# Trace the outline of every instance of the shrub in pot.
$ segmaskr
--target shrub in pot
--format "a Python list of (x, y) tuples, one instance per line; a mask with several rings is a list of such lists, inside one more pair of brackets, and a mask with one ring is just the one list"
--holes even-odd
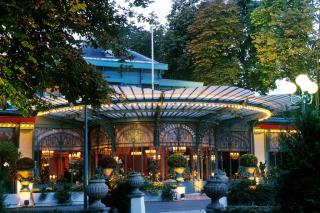
[(181, 154), (174, 154), (169, 156), (168, 163), (169, 167), (174, 168), (175, 174), (176, 172), (176, 177), (175, 177), (178, 182), (182, 182), (184, 181), (183, 174), (185, 170), (185, 168), (187, 164), (187, 159)]
[(110, 177), (110, 176), (113, 171), (113, 170), (117, 165), (117, 163), (114, 158), (113, 158), (109, 156), (108, 157), (104, 157), (100, 159), (99, 158), (98, 165), (98, 166), (102, 168), (103, 170), (103, 174), (108, 177)]
[(254, 173), (256, 172), (257, 166), (258, 161), (256, 156), (252, 154), (245, 154), (240, 157), (240, 174), (242, 177), (246, 177), (251, 180), (254, 180)]
[(29, 185), (31, 180), (33, 179), (33, 170), (35, 165), (34, 161), (31, 158), (25, 157), (17, 160), (16, 164), (17, 174), (17, 178), (20, 182), (21, 186), (21, 190), (19, 191), (30, 191)]

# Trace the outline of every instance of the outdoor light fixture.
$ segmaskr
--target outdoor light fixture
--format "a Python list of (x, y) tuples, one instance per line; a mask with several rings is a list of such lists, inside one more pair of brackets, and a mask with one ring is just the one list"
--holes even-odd
[(313, 100), (313, 94), (315, 94), (318, 90), (318, 86), (316, 82), (311, 81), (309, 77), (305, 74), (301, 74), (296, 77), (295, 82), (297, 84), (295, 84), (291, 82), (286, 82), (284, 86), (284, 90), (290, 94), (292, 95), (296, 93), (297, 87), (297, 86), (301, 89), (301, 93), (302, 94), (298, 95), (291, 96), (291, 100), (292, 104), (296, 105), (301, 103), (302, 105), (302, 111), (305, 111), (306, 104), (311, 104)]
[(239, 152), (230, 152), (230, 158), (233, 160), (237, 160), (239, 157)]
[(132, 151), (131, 154), (133, 156), (138, 156), (142, 155), (142, 152), (140, 151)]
[(198, 157), (195, 153), (193, 156), (194, 161), (195, 159), (196, 161)]
[(211, 155), (210, 157), (211, 161), (215, 161), (216, 158), (215, 155)]
[[(153, 160), (157, 160), (156, 155), (153, 155), (152, 158)], [(162, 159), (161, 158), (161, 155), (158, 155), (158, 160)]]
[(156, 150), (154, 149), (147, 149), (149, 150), (145, 150), (145, 152), (148, 157), (152, 156), (156, 154)]
[(180, 148), (180, 146), (176, 147), (178, 146), (173, 146), (175, 147), (172, 147), (173, 152), (185, 152), (186, 151), (186, 147), (185, 146), (181, 146)]

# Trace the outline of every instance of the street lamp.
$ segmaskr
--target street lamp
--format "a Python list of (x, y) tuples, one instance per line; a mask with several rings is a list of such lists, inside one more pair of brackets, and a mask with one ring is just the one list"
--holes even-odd
[(315, 82), (311, 81), (309, 77), (305, 74), (301, 74), (296, 77), (295, 82), (297, 84), (295, 84), (291, 82), (286, 82), (285, 87), (285, 89), (288, 93), (293, 94), (296, 92), (297, 88), (298, 85), (301, 91), (301, 95), (299, 95), (291, 96), (291, 102), (296, 105), (300, 103), (301, 103), (302, 107), (302, 111), (304, 112), (307, 104), (311, 104), (313, 100), (313, 94), (315, 94), (318, 90), (318, 86)]

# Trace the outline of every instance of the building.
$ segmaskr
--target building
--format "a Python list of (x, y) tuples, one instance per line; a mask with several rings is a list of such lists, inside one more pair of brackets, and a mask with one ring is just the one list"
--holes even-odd
[[(94, 172), (98, 159), (105, 155), (111, 155), (117, 160), (120, 174), (125, 175), (132, 171), (142, 172), (146, 176), (152, 176), (156, 170), (159, 178), (163, 180), (169, 178), (169, 169), (167, 165), (167, 159), (170, 154), (178, 151), (184, 153), (188, 160), (188, 175), (190, 179), (198, 178), (205, 179), (212, 175), (216, 167), (226, 171), (228, 176), (235, 177), (238, 170), (238, 156), (245, 153), (255, 153), (261, 162), (266, 161), (269, 166), (276, 165), (278, 154), (278, 133), (293, 128), (284, 120), (270, 117), (291, 109), (290, 97), (285, 95), (273, 96), (258, 96), (250, 90), (229, 86), (205, 86), (200, 82), (195, 82), (163, 79), (162, 75), (167, 69), (167, 65), (155, 61), (155, 90), (150, 89), (151, 85), (151, 59), (132, 51), (127, 52), (132, 56), (127, 60), (114, 57), (111, 52), (100, 49), (84, 48), (84, 57), (87, 62), (95, 65), (102, 73), (118, 94), (113, 99), (113, 104), (104, 105), (98, 110), (88, 108), (89, 133), (90, 173)], [(65, 171), (71, 171), (73, 181), (82, 181), (82, 165), (84, 134), (84, 105), (69, 106), (66, 100), (58, 94), (44, 93), (42, 99), (53, 104), (54, 109), (44, 112), (40, 112), (36, 117), (24, 118), (13, 107), (1, 112), (0, 121), (0, 140), (10, 140), (17, 144), (23, 156), (31, 157), (36, 160), (41, 171), (41, 175), (48, 180), (55, 181), (64, 175)]]

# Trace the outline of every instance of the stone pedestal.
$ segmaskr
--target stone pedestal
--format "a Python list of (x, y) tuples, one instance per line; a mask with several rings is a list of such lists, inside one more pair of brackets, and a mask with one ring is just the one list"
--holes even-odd
[(144, 195), (139, 189), (144, 183), (144, 179), (142, 175), (138, 173), (134, 172), (130, 174), (127, 181), (129, 185), (132, 189), (132, 191), (129, 196), (131, 199), (131, 208), (130, 212), (133, 213), (145, 213), (145, 206), (144, 199)]
[(180, 185), (178, 185), (176, 189), (174, 191), (176, 195), (176, 199), (179, 200), (183, 199), (184, 197), (185, 199), (185, 188), (187, 187)]
[(145, 206), (144, 197), (143, 195), (140, 197), (131, 197), (131, 211), (129, 212), (134, 213), (143, 213), (147, 212), (145, 210)]

